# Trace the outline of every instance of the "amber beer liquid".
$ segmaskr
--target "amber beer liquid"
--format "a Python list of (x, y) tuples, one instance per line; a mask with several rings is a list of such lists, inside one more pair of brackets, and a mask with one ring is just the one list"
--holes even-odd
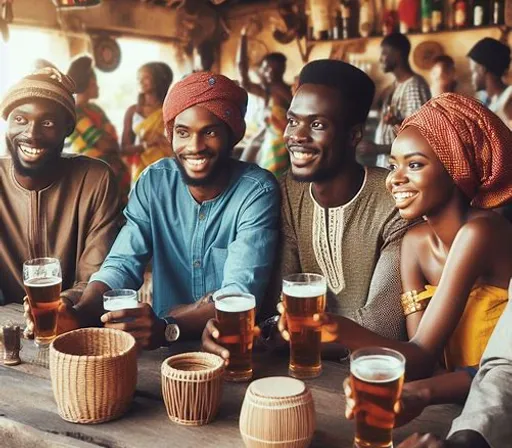
[(218, 296), (215, 300), (216, 318), (218, 322), (220, 336), (218, 340), (220, 345), (226, 348), (230, 353), (229, 363), (225, 371), (224, 378), (229, 381), (246, 381), (252, 378), (253, 371), (252, 366), (252, 358), (253, 338), (255, 322), (255, 297), (249, 294), (239, 294), (235, 295)]
[(36, 278), (25, 280), (24, 284), (31, 307), (34, 323), (34, 331), (37, 345), (47, 345), (55, 338), (57, 327), (57, 313), (60, 302), (60, 296), (62, 279), (58, 277), (48, 277), (46, 278)]
[(404, 372), (405, 362), (400, 354), (396, 352), (402, 359), (390, 355), (382, 354), (369, 354), (358, 357), (351, 362), (351, 386), (358, 410), (355, 414), (356, 430), (354, 446), (358, 448), (393, 448), (392, 435), (395, 419), (394, 407), (401, 394), (404, 378)]
[(321, 328), (313, 319), (313, 315), (324, 312), (326, 304), (326, 284), (289, 284), (285, 281), (283, 285), (283, 300), (286, 311), (288, 331), (290, 335), (290, 354), (289, 373), (292, 377), (303, 379), (314, 378), (320, 375), (322, 370), (321, 357)]

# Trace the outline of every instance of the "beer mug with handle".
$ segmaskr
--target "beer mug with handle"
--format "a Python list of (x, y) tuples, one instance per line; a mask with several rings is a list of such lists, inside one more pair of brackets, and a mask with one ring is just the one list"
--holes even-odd
[(287, 276), (283, 280), (282, 296), (290, 338), (290, 353), (289, 374), (296, 378), (305, 379), (318, 377), (322, 372), (321, 355), (321, 325), (312, 318), (317, 314), (325, 312), (327, 285), (325, 277), (318, 274), (302, 273)]
[(31, 310), (34, 323), (34, 332), (36, 344), (41, 347), (47, 347), (53, 340), (56, 336), (57, 330), (57, 320), (62, 281), (62, 274), (59, 260), (55, 258), (38, 258), (25, 261), (23, 267), (23, 278), (24, 284)]
[(357, 350), (351, 356), (350, 373), (350, 383), (355, 401), (355, 407), (354, 411), (356, 423), (356, 431), (354, 443), (355, 448), (393, 448), (392, 432), (395, 422), (395, 405), (400, 397), (404, 380), (405, 364), (405, 357), (398, 352), (387, 348), (373, 347)]

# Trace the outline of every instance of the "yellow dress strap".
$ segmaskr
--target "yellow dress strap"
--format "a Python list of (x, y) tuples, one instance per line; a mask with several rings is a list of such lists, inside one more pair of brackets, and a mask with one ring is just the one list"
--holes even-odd
[(426, 285), (425, 290), (418, 292), (417, 290), (413, 290), (405, 292), (401, 295), (401, 302), (403, 310), (405, 316), (421, 311), (427, 308), (428, 305), (435, 292), (436, 288), (430, 285)]

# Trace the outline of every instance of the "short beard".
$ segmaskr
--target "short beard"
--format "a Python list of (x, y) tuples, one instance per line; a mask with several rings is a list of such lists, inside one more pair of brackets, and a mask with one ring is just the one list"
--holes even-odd
[(40, 162), (37, 166), (31, 167), (27, 167), (23, 166), (20, 160), (17, 148), (15, 146), (7, 137), (5, 139), (6, 143), (6, 147), (11, 157), (13, 163), (14, 169), (19, 175), (26, 177), (37, 177), (41, 175), (48, 170), (50, 166), (54, 163), (60, 158), (63, 147), (63, 143), (59, 151), (52, 150), (53, 154), (48, 156)]
[(196, 179), (189, 176), (186, 171), (180, 159), (176, 156), (176, 163), (178, 167), (181, 174), (182, 178), (186, 185), (196, 187), (206, 187), (212, 185), (220, 176), (229, 164), (231, 158), (229, 150), (225, 151), (223, 150), (219, 157), (215, 163), (210, 173), (205, 177), (200, 179)]

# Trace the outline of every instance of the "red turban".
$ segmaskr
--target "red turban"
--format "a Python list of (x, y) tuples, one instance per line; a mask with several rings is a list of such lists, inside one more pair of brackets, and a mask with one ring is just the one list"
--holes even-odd
[(163, 110), (164, 122), (170, 139), (171, 138), (173, 121), (177, 115), (187, 109), (196, 105), (206, 109), (228, 125), (233, 132), (234, 140), (233, 144), (238, 143), (245, 135), (246, 126), (244, 118), (247, 106), (247, 92), (233, 81), (223, 75), (206, 72), (198, 72), (190, 75), (173, 86), (168, 92), (164, 101)]
[(473, 206), (484, 208), (494, 208), (512, 201), (512, 133), (502, 120), (475, 99), (452, 93), (446, 93), (432, 99), (402, 123), (401, 131), (410, 125), (416, 127), (432, 148), (457, 186), (471, 199)]

